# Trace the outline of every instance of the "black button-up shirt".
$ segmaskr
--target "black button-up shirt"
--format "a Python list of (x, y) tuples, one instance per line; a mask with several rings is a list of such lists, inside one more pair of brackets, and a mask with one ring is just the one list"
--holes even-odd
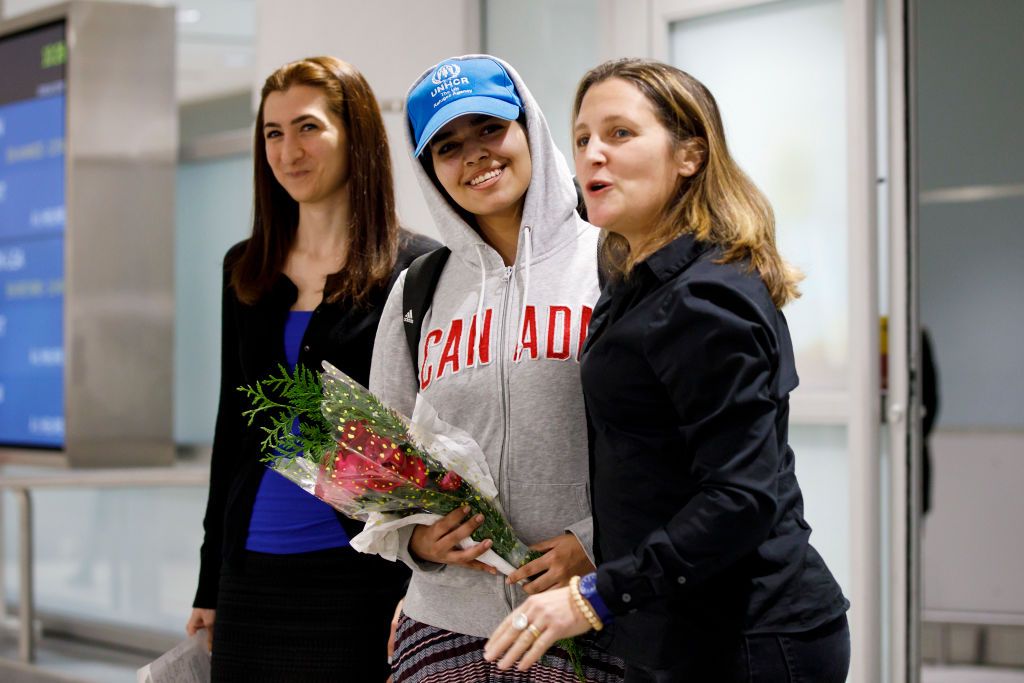
[(581, 370), (591, 431), (590, 454), (599, 593), (615, 615), (615, 649), (637, 664), (657, 667), (707, 657), (715, 644), (743, 634), (806, 631), (840, 616), (849, 605), (821, 557), (808, 542), (809, 532), (788, 438), (788, 395), (798, 384), (788, 326), (758, 274), (744, 261), (722, 264), (720, 250), (683, 235), (636, 266), (627, 279), (610, 285), (595, 308)]

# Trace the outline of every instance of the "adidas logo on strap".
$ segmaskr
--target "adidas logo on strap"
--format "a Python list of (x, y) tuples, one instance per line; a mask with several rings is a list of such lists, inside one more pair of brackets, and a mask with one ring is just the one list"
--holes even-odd
[(403, 319), (405, 324), (414, 324), (413, 309), (409, 309), (405, 314)]

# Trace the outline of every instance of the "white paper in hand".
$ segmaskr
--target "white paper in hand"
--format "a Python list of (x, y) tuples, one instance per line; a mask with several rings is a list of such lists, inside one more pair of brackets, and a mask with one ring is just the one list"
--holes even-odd
[(200, 629), (196, 634), (183, 641), (151, 663), (137, 670), (137, 683), (210, 683), (211, 677), (210, 654), (208, 648), (208, 635), (206, 629)]

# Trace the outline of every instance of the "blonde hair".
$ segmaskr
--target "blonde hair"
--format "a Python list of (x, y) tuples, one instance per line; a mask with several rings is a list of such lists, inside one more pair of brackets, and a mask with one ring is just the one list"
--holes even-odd
[(607, 234), (602, 249), (602, 257), (606, 266), (621, 276), (629, 273), (635, 265), (682, 234), (691, 233), (697, 240), (719, 246), (723, 253), (721, 263), (747, 260), (764, 282), (776, 307), (780, 308), (800, 295), (797, 285), (803, 277), (799, 270), (784, 261), (776, 247), (774, 214), (767, 199), (728, 153), (719, 111), (713, 96), (703, 84), (685, 72), (660, 62), (636, 59), (622, 59), (603, 63), (586, 73), (577, 88), (573, 109), (574, 125), (585, 95), (591, 87), (608, 79), (619, 78), (632, 84), (647, 98), (659, 120), (669, 133), (676, 148), (689, 146), (704, 157), (702, 167), (690, 178), (680, 178), (674, 195), (666, 204), (658, 221), (642, 244), (633, 253), (623, 236)]

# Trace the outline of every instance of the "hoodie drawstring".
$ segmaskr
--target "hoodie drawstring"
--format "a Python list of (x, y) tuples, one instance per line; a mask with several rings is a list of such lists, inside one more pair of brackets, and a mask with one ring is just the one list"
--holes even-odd
[(518, 363), (522, 355), (522, 351), (520, 347), (525, 331), (525, 322), (530, 281), (530, 270), (532, 255), (532, 227), (527, 225), (522, 227), (525, 233), (523, 252), (523, 277), (524, 283), (521, 312), (513, 354), (514, 362)]
[(481, 344), (480, 340), (484, 333), (484, 327), (483, 312), (486, 284), (486, 264), (483, 251), (485, 245), (481, 243), (476, 243), (476, 248), (481, 274), (480, 289), (478, 297), (478, 303), (476, 311), (476, 339), (471, 340), (471, 344)]

